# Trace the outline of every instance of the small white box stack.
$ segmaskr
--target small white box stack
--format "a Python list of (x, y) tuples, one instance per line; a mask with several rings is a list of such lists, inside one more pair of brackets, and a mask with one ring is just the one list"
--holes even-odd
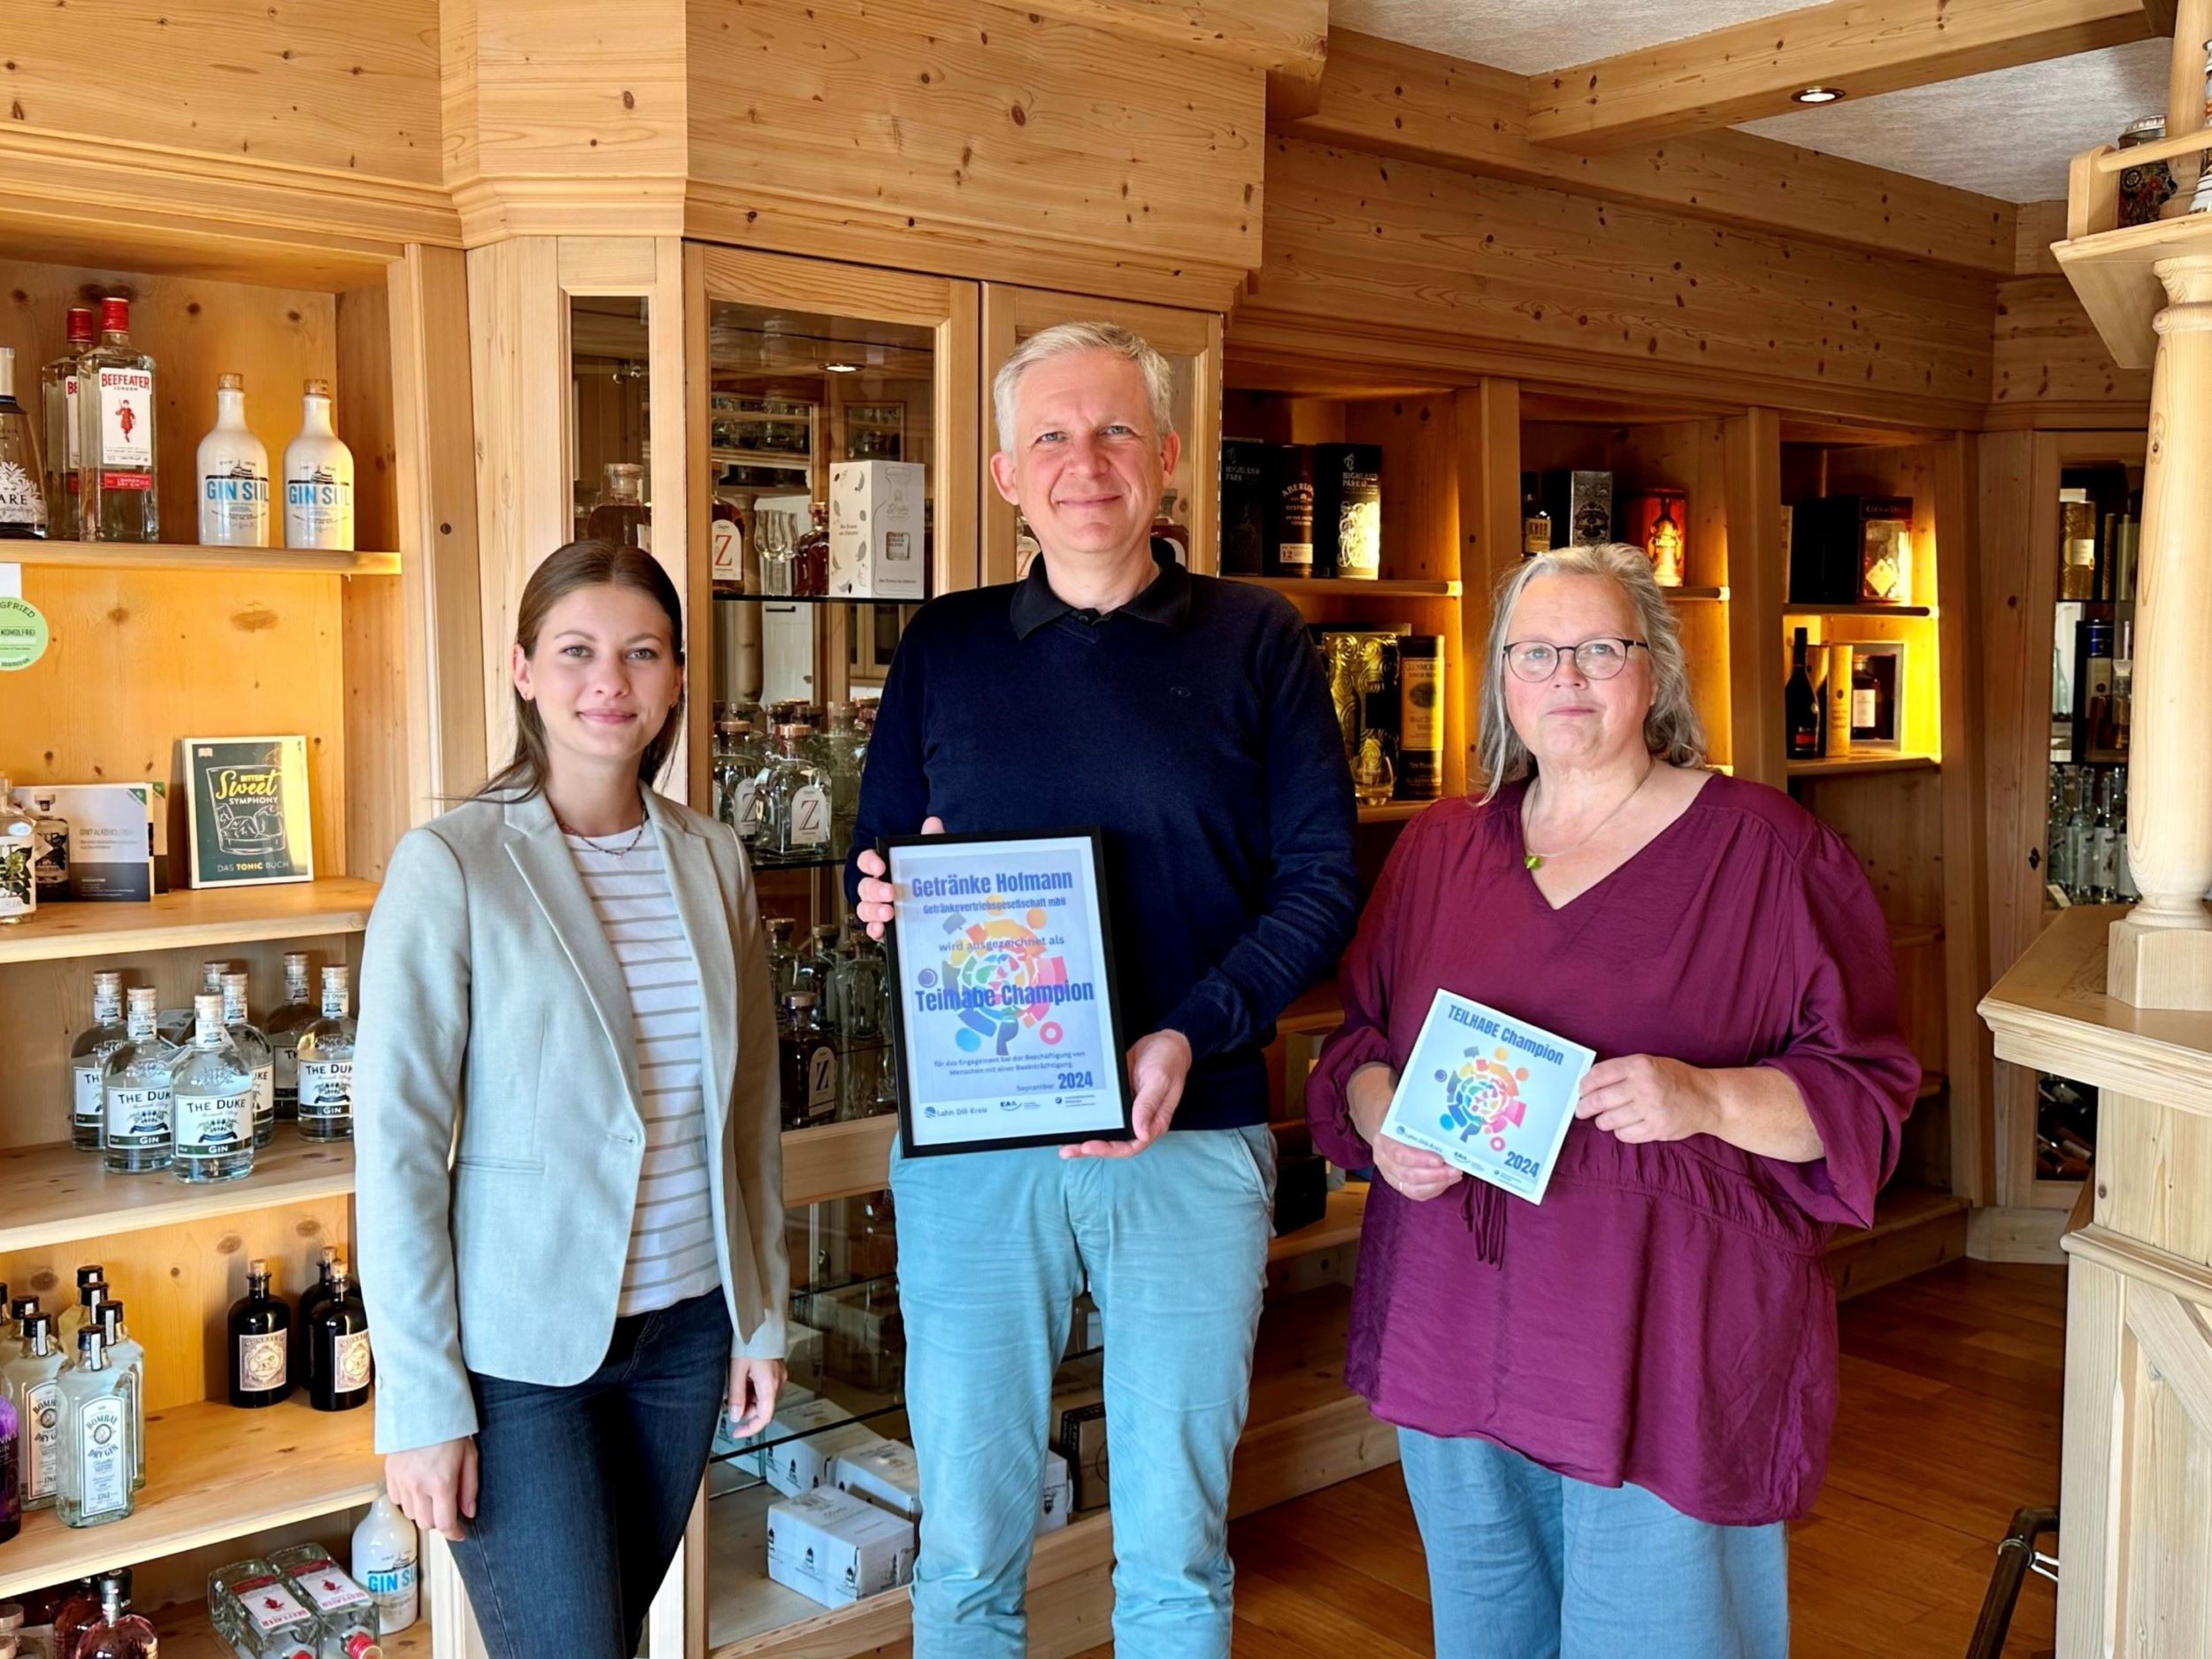
[(780, 1501), (769, 1509), (766, 1524), (768, 1574), (772, 1580), (830, 1608), (841, 1608), (907, 1583), (912, 1575), (916, 1534), (914, 1523), (834, 1488), (826, 1487)]
[(837, 596), (919, 601), (926, 596), (925, 467), (913, 462), (862, 461), (833, 464), (829, 472), (829, 593)]

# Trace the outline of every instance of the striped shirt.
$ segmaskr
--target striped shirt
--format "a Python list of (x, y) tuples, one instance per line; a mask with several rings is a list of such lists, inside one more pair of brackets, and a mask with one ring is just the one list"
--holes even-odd
[(636, 844), (619, 855), (601, 850), (574, 834), (565, 837), (593, 907), (621, 967), (630, 1002), (644, 1112), (646, 1143), (618, 1316), (652, 1311), (720, 1288), (707, 1165), (701, 989), (697, 966), (680, 920), (657, 833), (649, 823)]

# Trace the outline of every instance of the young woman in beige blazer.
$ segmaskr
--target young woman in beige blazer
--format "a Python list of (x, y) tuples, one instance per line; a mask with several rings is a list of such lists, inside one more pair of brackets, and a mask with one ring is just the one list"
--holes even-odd
[(680, 599), (662, 567), (639, 550), (588, 541), (559, 549), (525, 585), (511, 657), (517, 740), (512, 762), (476, 796), (402, 839), (368, 926), (356, 1070), (357, 1247), (378, 1356), (377, 1439), (392, 1497), (411, 1519), (449, 1538), (492, 1659), (628, 1659), (682, 1532), (723, 1411), (741, 1435), (765, 1426), (782, 1381), (787, 1293), (773, 1013), (755, 890), (732, 830), (653, 791), (680, 733), (684, 688)]

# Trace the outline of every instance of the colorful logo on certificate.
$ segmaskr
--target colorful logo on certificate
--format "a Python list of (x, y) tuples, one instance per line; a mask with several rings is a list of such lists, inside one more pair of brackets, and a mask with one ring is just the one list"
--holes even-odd
[(1518, 1087), (1529, 1078), (1528, 1068), (1513, 1066), (1506, 1048), (1500, 1046), (1487, 1057), (1472, 1047), (1465, 1050), (1465, 1057), (1455, 1071), (1439, 1070), (1435, 1077), (1445, 1089), (1445, 1108), (1440, 1127), (1464, 1141), (1486, 1136), (1492, 1152), (1506, 1151), (1509, 1135), (1525, 1124), (1527, 1108)]
[(1066, 960), (1048, 947), (1040, 933), (1048, 925), (1046, 910), (1033, 908), (1012, 916), (1003, 895), (995, 894), (985, 902), (986, 918), (972, 921), (959, 914), (947, 918), (942, 976), (945, 987), (964, 994), (956, 1042), (966, 1053), (980, 1052), (987, 1043), (996, 1056), (1004, 1056), (1025, 1028), (1048, 1047), (1060, 1044), (1065, 1033), (1051, 1012), (1062, 997), (1054, 995), (1052, 988), (1068, 986)]

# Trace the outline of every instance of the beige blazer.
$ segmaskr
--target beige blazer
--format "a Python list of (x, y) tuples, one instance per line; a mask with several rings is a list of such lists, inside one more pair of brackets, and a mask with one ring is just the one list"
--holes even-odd
[[(478, 1426), (468, 1371), (544, 1385), (575, 1385), (598, 1368), (611, 1338), (645, 1150), (642, 1104), (626, 985), (548, 803), (541, 797), (509, 805), (472, 800), (407, 834), (396, 849), (366, 930), (355, 1067), (357, 1248), (378, 1367), (376, 1449), (384, 1454), (472, 1434)], [(740, 1356), (783, 1356), (789, 1278), (784, 1236), (777, 1040), (763, 931), (748, 860), (729, 827), (649, 791), (646, 799), (701, 981), (710, 1197), (723, 1283)]]

